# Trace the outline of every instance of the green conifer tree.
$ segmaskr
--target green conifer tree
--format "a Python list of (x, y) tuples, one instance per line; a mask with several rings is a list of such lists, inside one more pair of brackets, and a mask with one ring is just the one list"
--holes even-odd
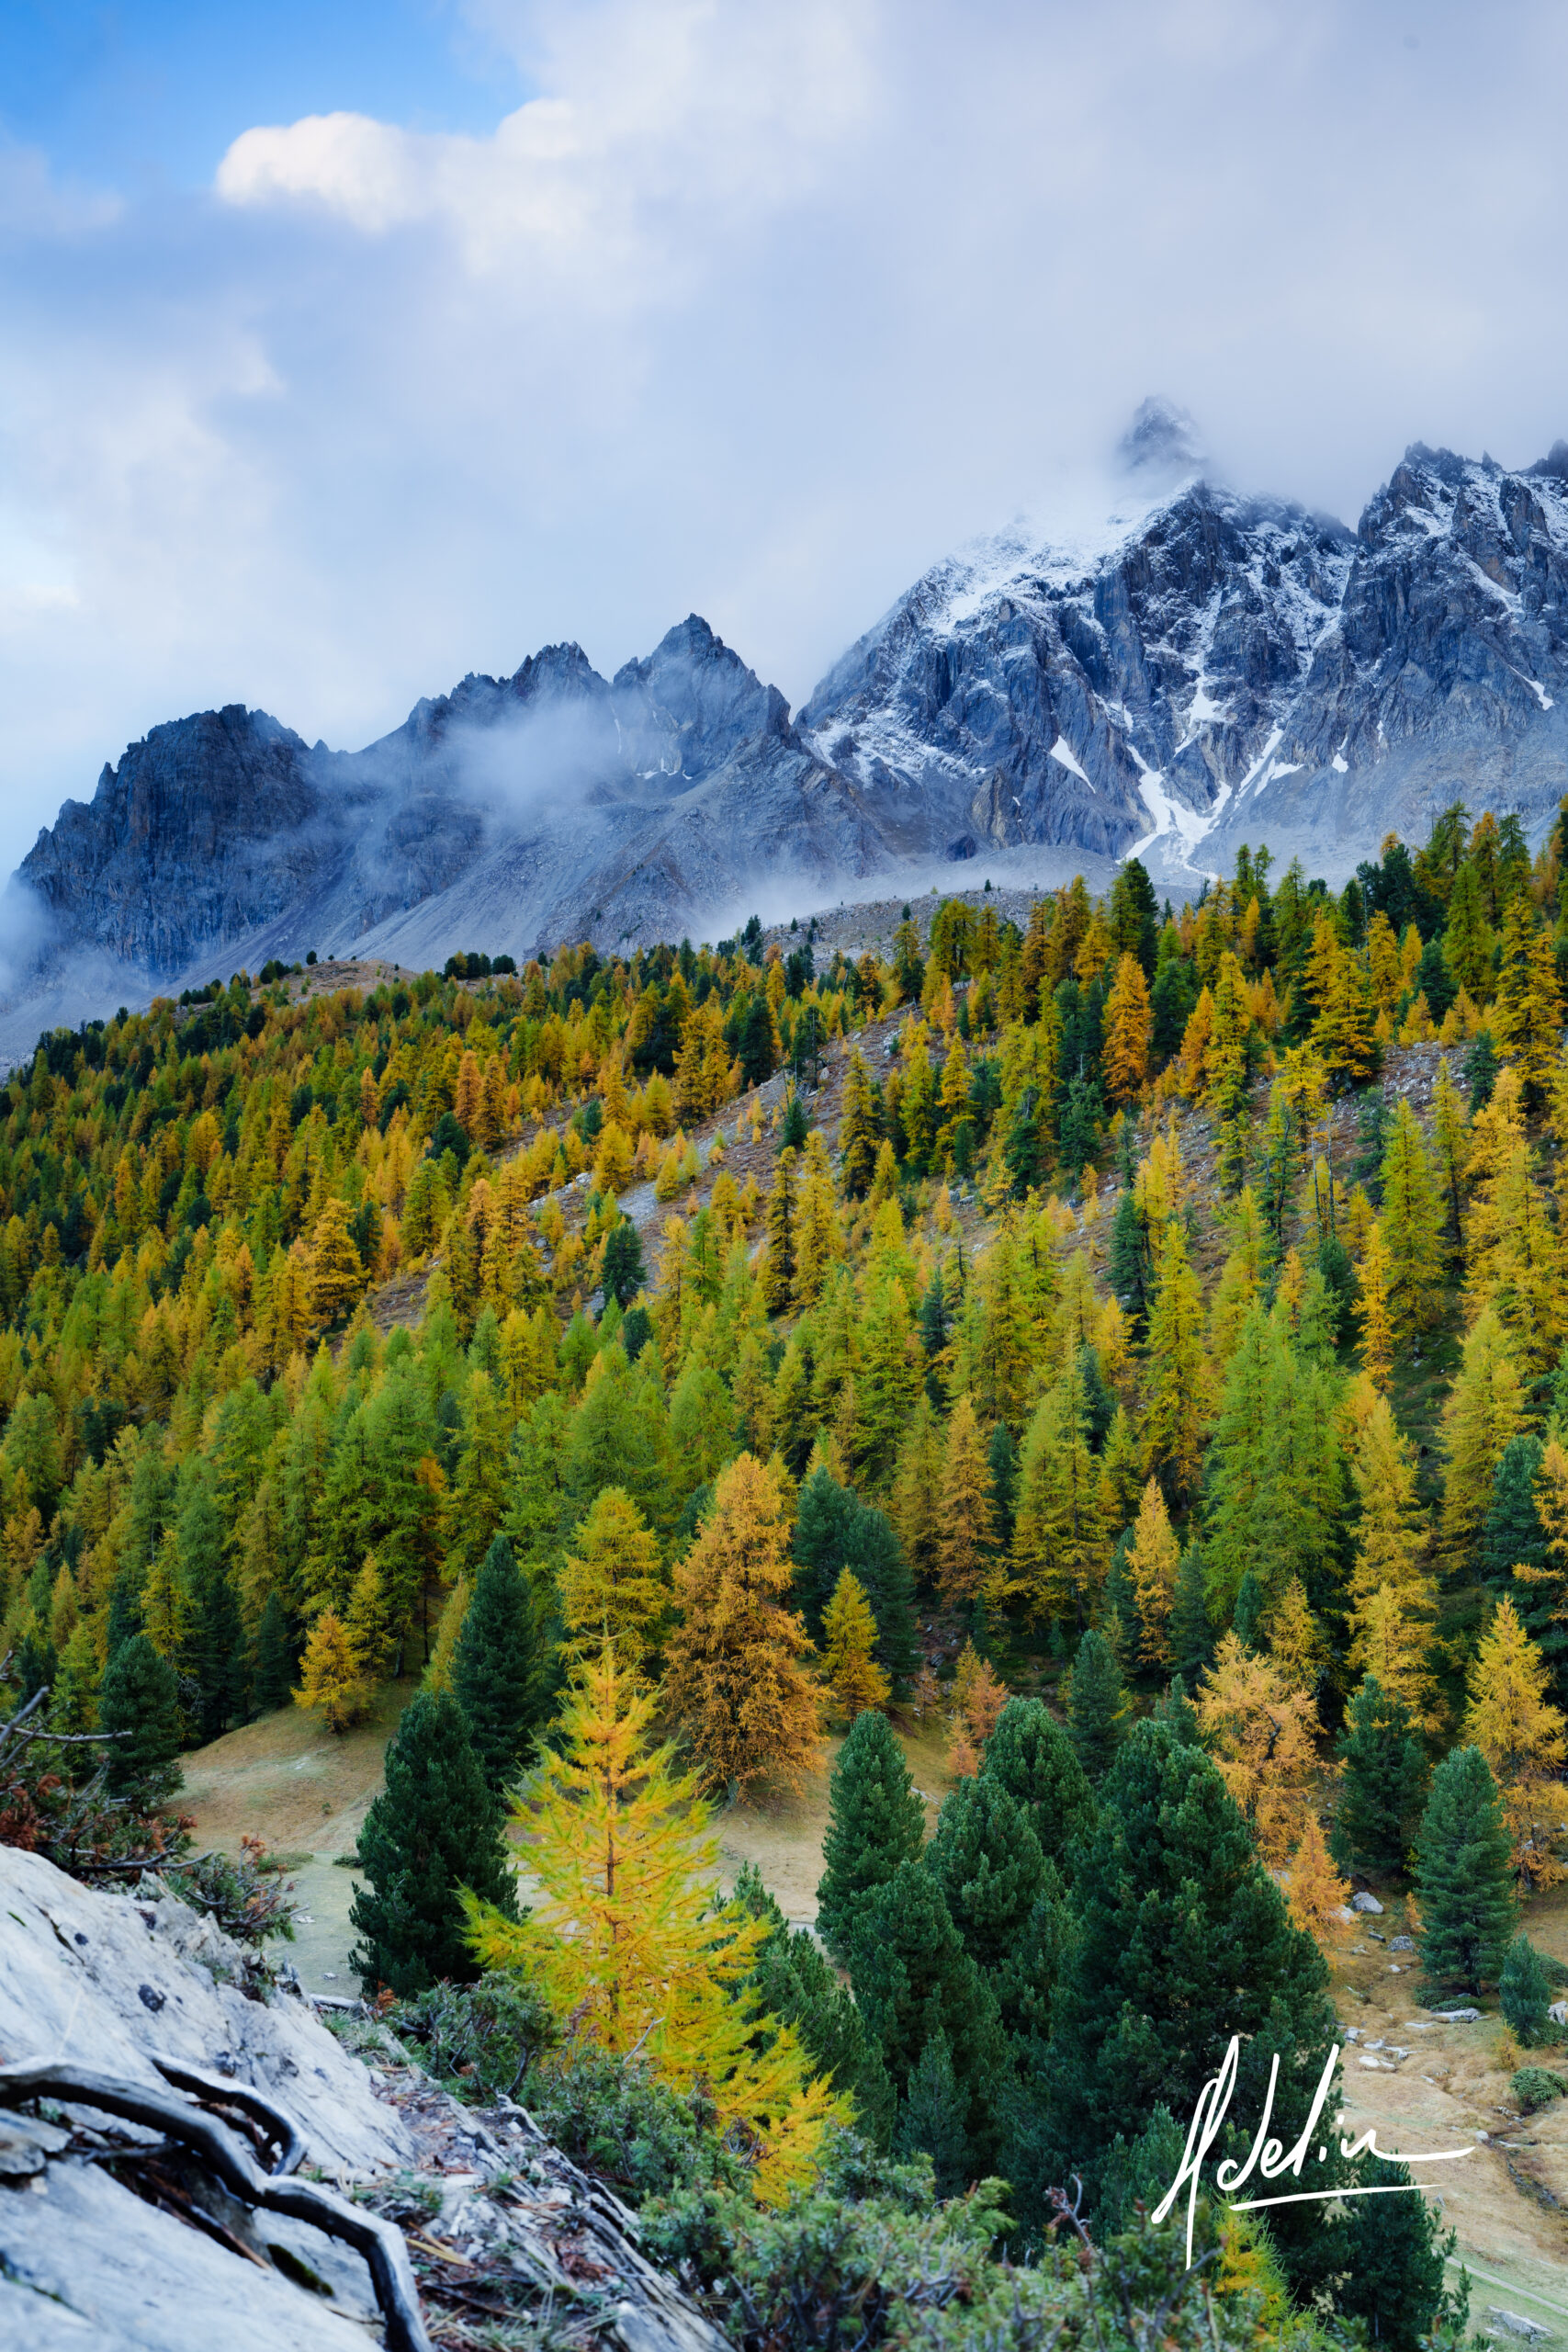
[(901, 2157), (926, 2156), (931, 2160), (936, 2194), (942, 2199), (959, 2195), (968, 2183), (966, 2104), (956, 2079), (948, 2036), (940, 2029), (928, 2039), (910, 2075), (908, 2091), (897, 2116), (897, 2152)]
[(960, 1779), (945, 1801), (924, 1860), (940, 1887), (966, 1949), (995, 1996), (1003, 2030), (1013, 2042), (1044, 2041), (1048, 2038), (1051, 1996), (1066, 1925), (1061, 1880), (1044, 1857), (1024, 1810), (999, 1779), (984, 1773)]
[(869, 1898), (863, 1929), (851, 1952), (850, 1973), (856, 2002), (877, 2041), (899, 2101), (901, 2124), (922, 2053), (934, 2033), (945, 2034), (963, 2113), (969, 2178), (992, 2162), (1000, 2136), (998, 2108), (1008, 2073), (1007, 2049), (993, 1993), (966, 1950), (939, 1885), (920, 1860), (906, 1860)]
[(1352, 1696), (1336, 1750), (1342, 1767), (1332, 1848), (1339, 1867), (1380, 1873), (1404, 1871), (1428, 1790), (1429, 1770), (1407, 1707), (1369, 1674)]
[(1546, 1559), (1545, 1537), (1537, 1506), (1536, 1483), (1545, 1453), (1540, 1438), (1523, 1433), (1510, 1439), (1500, 1455), (1494, 1474), (1491, 1498), (1482, 1532), (1481, 1561), (1483, 1575), (1496, 1595), (1512, 1597), (1515, 1590), (1512, 1581), (1514, 1567), (1543, 1568)]
[(105, 1752), (106, 1783), (113, 1795), (129, 1801), (139, 1810), (153, 1811), (164, 1804), (183, 1782), (176, 1758), (185, 1742), (185, 1726), (179, 1702), (178, 1679), (172, 1662), (161, 1657), (144, 1634), (137, 1634), (120, 1645), (107, 1665), (98, 1694), (98, 1728), (117, 1736)]
[(849, 1964), (868, 1917), (871, 1897), (905, 1861), (918, 1858), (924, 1841), (924, 1811), (914, 1789), (901, 1746), (884, 1714), (869, 1709), (855, 1718), (834, 1766), (829, 1787), (829, 1824), (823, 1843), (824, 1872), (818, 1887), (818, 1931), (830, 1954)]
[(1111, 1766), (1124, 1730), (1125, 1702), (1121, 1672), (1113, 1649), (1102, 1634), (1092, 1629), (1082, 1637), (1073, 1668), (1069, 1736), (1090, 1787), (1098, 1787)]
[(256, 1632), (253, 1677), (253, 1695), (259, 1713), (274, 1712), (289, 1704), (297, 1671), (297, 1652), (287, 1611), (276, 1589), (268, 1594)]
[(1008, 1701), (986, 1746), (980, 1778), (997, 1781), (1019, 1804), (1046, 1859), (1064, 1880), (1071, 1876), (1071, 1849), (1090, 1836), (1097, 1819), (1094, 1796), (1069, 1736), (1040, 1700), (1014, 1697)]
[(1421, 1916), (1420, 1953), (1427, 1974), (1434, 1983), (1458, 1984), (1474, 1995), (1499, 1975), (1516, 1917), (1512, 1842), (1493, 1774), (1478, 1747), (1451, 1750), (1437, 1769), (1417, 1838), (1415, 1879)]
[(801, 1486), (791, 1554), (799, 1570), (791, 1595), (815, 1641), (821, 1640), (823, 1612), (845, 1566), (851, 1569), (864, 1590), (878, 1628), (874, 1657), (898, 1692), (907, 1689), (918, 1667), (912, 1576), (895, 1529), (884, 1511), (865, 1504), (820, 1464)]
[(806, 1929), (792, 1930), (753, 1863), (745, 1863), (736, 1878), (732, 1898), (754, 1917), (767, 1920), (770, 1931), (759, 1951), (750, 1981), (768, 2018), (794, 2026), (812, 2063), (812, 2070), (854, 2100), (858, 2128), (874, 2146), (886, 2150), (891, 2143), (897, 2105), (878, 2044), (868, 2032), (852, 1995), (824, 1955), (815, 1937)]
[(1208, 1616), (1204, 1563), (1201, 1544), (1194, 1535), (1183, 1549), (1179, 1563), (1169, 1628), (1172, 1658), (1178, 1674), (1188, 1687), (1195, 1687), (1198, 1678), (1213, 1661), (1213, 1637)]
[(515, 1917), (515, 1886), (508, 1861), (500, 1805), (486, 1783), (463, 1711), (449, 1692), (422, 1692), (411, 1702), (386, 1752), (384, 1790), (370, 1804), (357, 1843), (369, 1887), (355, 1886), (350, 1917), (362, 1939), (350, 1957), (367, 1998), (384, 1985), (400, 1997), (410, 1997), (439, 1981), (471, 1982), (479, 1973), (466, 1942), (460, 1887)]
[(1541, 1955), (1521, 1932), (1511, 1940), (1505, 1958), (1499, 1983), (1499, 2003), (1504, 2018), (1524, 2046), (1536, 2046), (1552, 2038), (1549, 2010), (1552, 2001), (1552, 1984)]
[(473, 1747), (490, 1789), (498, 1792), (519, 1771), (539, 1717), (543, 1665), (531, 1596), (505, 1535), (496, 1535), (479, 1569), (455, 1652), (452, 1688), (468, 1723)]

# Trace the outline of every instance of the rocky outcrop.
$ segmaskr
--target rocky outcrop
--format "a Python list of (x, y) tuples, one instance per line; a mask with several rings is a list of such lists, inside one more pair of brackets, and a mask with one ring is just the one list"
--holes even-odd
[(439, 2316), (562, 2326), (589, 2352), (722, 2352), (722, 2338), (638, 2249), (637, 2219), (551, 2145), (524, 2109), (506, 2099), (483, 2111), (458, 2107), (372, 2018), (354, 2028), (365, 2056), (345, 2050), (295, 1991), (256, 1997), (253, 1957), (150, 1882), (125, 1895), (85, 1889), (37, 1857), (0, 1846), (0, 2341), (40, 2352), (184, 2352), (211, 2343), (229, 2352), (354, 2352), (383, 2341), (395, 2352), (426, 2352)]

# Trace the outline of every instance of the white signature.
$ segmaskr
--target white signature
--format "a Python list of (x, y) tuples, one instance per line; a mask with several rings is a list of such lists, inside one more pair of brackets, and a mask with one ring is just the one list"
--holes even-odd
[[(1287, 2153), (1279, 2139), (1268, 2137), (1279, 2072), (1279, 2055), (1274, 2055), (1261, 2121), (1246, 2161), (1223, 2160), (1216, 2168), (1215, 2184), (1230, 2200), (1229, 2211), (1241, 2211), (1285, 2204), (1418, 2189), (1418, 2182), (1287, 2192), (1236, 2200), (1232, 2194), (1256, 2174), (1269, 2183), (1289, 2173), (1299, 2180), (1331, 2087), (1341, 2048), (1337, 2043), (1330, 2051), (1306, 2121), (1297, 2141)], [(1203, 2163), (1222, 2130), (1237, 2075), (1240, 2038), (1233, 2035), (1218, 2075), (1204, 2086), (1196, 2105), (1179, 2170), (1151, 2219), (1157, 2224), (1167, 2220), (1184, 2184), (1189, 2187), (1186, 2245), (1187, 2267), (1191, 2265), (1194, 2216)], [(1407, 2154), (1378, 2149), (1374, 2130), (1370, 2129), (1353, 2142), (1339, 2139), (1340, 2154), (1348, 2160), (1366, 2153), (1387, 2162), (1425, 2164), (1457, 2160), (1475, 2153), (1475, 2147)], [(1316, 2162), (1327, 2162), (1327, 2145), (1317, 2145)]]

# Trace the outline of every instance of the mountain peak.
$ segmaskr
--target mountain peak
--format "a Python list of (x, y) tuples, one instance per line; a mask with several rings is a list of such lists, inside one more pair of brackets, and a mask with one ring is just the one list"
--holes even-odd
[(1143, 401), (1118, 447), (1118, 457), (1125, 471), (1148, 482), (1177, 479), (1202, 466), (1206, 458), (1195, 424), (1188, 413), (1168, 398), (1156, 395)]

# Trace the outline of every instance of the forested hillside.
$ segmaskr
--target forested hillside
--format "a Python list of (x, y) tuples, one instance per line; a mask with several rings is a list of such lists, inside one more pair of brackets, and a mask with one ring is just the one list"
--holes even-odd
[[(1533, 863), (1517, 824), (1453, 808), (1415, 854), (1394, 841), (1338, 895), (1244, 849), (1231, 880), (1163, 910), (1135, 860), (1100, 904), (1077, 882), (1011, 924), (977, 892), (908, 913), (891, 959), (817, 966), (808, 933), (603, 959), (589, 946), (502, 972), (477, 953), (435, 974), (334, 990), (296, 967), (47, 1039), (0, 1096), (0, 1406), (6, 1675), (14, 1702), (43, 1690), (57, 1730), (132, 1732), (105, 1797), (69, 1775), (0, 1790), (0, 1836), (105, 1861), (134, 1852), (186, 1746), (298, 1696), (346, 1724), (389, 1672), (423, 1675), (403, 1781), (454, 1738), (476, 1753), (471, 1841), (552, 1719), (588, 1777), (605, 1715), (652, 1705), (710, 1792), (801, 1772), (829, 1723), (854, 1724), (836, 1774), (822, 1931), (855, 1992), (854, 2050), (830, 2052), (797, 1955), (772, 2000), (874, 2139), (931, 2156), (943, 2187), (1002, 2172), (1032, 2228), (1074, 2170), (1113, 2215), (1175, 2166), (1191, 2100), (1233, 2030), (1293, 2052), (1284, 2104), (1305, 2109), (1332, 2030), (1324, 1962), (1355, 1878), (1415, 1876), (1429, 1982), (1475, 1991), (1514, 1968), (1521, 2036), (1545, 2031), (1546, 1974), (1514, 1930), (1558, 1878), (1568, 1658), (1568, 1230), (1562, 1225), (1568, 912), (1562, 823)], [(364, 1969), (409, 1996), (465, 1961), (457, 1910), (424, 1934), (389, 1897), (400, 1830), (383, 1814)], [(931, 1844), (877, 1729), (887, 1708), (949, 1711), (959, 1783)], [(1298, 2298), (1357, 2268), (1280, 2221), (1277, 2258)], [(1215, 1938), (1203, 1963), (1157, 1920), (1184, 1883)], [(636, 1676), (645, 1700), (587, 1696), (607, 1657)], [(515, 1962), (499, 1878), (485, 1956)]]

